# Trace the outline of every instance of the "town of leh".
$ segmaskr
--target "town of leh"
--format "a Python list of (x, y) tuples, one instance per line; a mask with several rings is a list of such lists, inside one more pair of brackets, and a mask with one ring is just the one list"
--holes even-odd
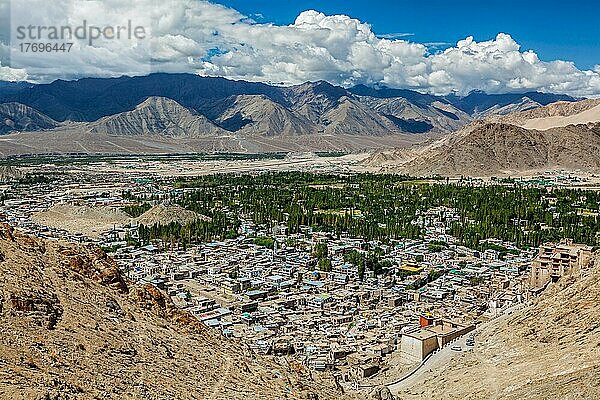
[(356, 1), (129, 0), (0, 0), (0, 399), (67, 400), (107, 399), (292, 400), (600, 399), (600, 58), (599, 3), (507, 0), (411, 3), (382, 0)]

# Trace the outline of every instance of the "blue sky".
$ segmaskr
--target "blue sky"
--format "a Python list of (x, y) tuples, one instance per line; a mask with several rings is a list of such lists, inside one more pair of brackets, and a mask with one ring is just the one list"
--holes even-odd
[(95, 41), (93, 46), (83, 40), (77, 43), (76, 50), (68, 53), (28, 53), (21, 50), (13, 28), (8, 43), (0, 37), (0, 80), (24, 80), (38, 82), (94, 76), (144, 75), (150, 72), (183, 72), (284, 85), (322, 80), (347, 88), (359, 84), (411, 89), (434, 94), (465, 93), (475, 90), (497, 93), (536, 91), (600, 97), (600, 24), (596, 21), (600, 13), (600, 0), (590, 0), (565, 2), (533, 0), (414, 0), (410, 2), (374, 0), (315, 0), (311, 1), (269, 0), (140, 0), (93, 2), (77, 0), (53, 0), (32, 8), (29, 0), (12, 0), (10, 12), (11, 25), (61, 26), (67, 21), (87, 21), (90, 26), (122, 26), (128, 16), (133, 16), (136, 25), (153, 28), (150, 36), (137, 40), (104, 38)]
[(575, 0), (569, 1), (545, 0), (426, 0), (422, 1), (346, 0), (285, 1), (277, 0), (220, 0), (215, 2), (229, 6), (247, 15), (260, 14), (265, 18), (253, 17), (259, 22), (272, 22), (278, 24), (291, 24), (299, 13), (310, 8), (328, 14), (345, 14), (371, 24), (376, 34), (411, 33), (405, 39), (421, 43), (442, 42), (454, 43), (472, 34), (477, 41), (493, 39), (499, 32), (509, 33), (522, 46), (522, 50), (534, 49), (542, 60), (553, 60), (560, 59), (575, 62), (580, 69), (591, 69), (600, 62), (600, 0)]

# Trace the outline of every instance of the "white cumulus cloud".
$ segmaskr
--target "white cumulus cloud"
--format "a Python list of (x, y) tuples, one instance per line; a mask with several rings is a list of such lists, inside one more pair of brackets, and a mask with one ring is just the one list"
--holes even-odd
[(343, 15), (328, 16), (316, 11), (303, 11), (290, 26), (259, 23), (233, 9), (205, 1), (193, 0), (103, 0), (13, 0), (11, 4), (12, 35), (14, 40), (16, 25), (59, 25), (79, 26), (84, 20), (90, 25), (102, 27), (126, 25), (130, 20), (134, 26), (142, 26), (147, 36), (143, 39), (124, 38), (120, 40), (99, 38), (91, 46), (84, 40), (76, 42), (69, 54), (51, 52), (38, 54), (20, 52), (15, 41), (11, 42), (11, 68), (7, 66), (5, 54), (0, 52), (0, 79), (49, 81), (53, 79), (92, 76), (140, 75), (158, 71), (184, 72), (246, 80), (290, 84), (320, 80), (346, 86), (358, 84), (381, 84), (439, 94), (455, 91), (463, 93), (478, 89), (496, 93), (534, 90), (565, 93), (580, 96), (600, 96), (600, 66), (588, 71), (579, 70), (573, 63), (566, 61), (542, 62), (533, 50), (523, 50), (509, 34), (501, 33), (491, 40), (478, 42), (469, 37), (442, 51), (432, 51), (437, 47), (408, 41), (401, 35), (376, 35), (369, 24)]

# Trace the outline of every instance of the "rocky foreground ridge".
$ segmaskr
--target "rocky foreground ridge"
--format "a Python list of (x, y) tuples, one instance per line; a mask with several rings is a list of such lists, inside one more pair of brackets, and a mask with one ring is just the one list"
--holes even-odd
[(49, 242), (22, 235), (3, 222), (0, 226), (0, 399), (312, 399), (347, 399), (330, 379), (315, 381), (301, 365), (280, 365), (270, 360), (256, 357), (247, 348), (216, 336), (189, 314), (175, 308), (168, 297), (154, 287), (133, 285), (124, 278), (115, 262), (100, 249), (61, 242)]

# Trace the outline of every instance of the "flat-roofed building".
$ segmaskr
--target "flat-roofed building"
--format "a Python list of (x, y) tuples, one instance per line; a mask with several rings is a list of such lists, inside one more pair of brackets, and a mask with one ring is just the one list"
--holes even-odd
[(401, 341), (401, 354), (406, 360), (414, 362), (420, 362), (439, 347), (436, 333), (424, 329), (416, 332), (402, 334)]
[(540, 246), (539, 253), (533, 261), (531, 265), (530, 286), (533, 289), (538, 289), (544, 287), (549, 281), (556, 281), (562, 276), (571, 272), (571, 271), (587, 267), (590, 263), (592, 254), (592, 247), (586, 245), (573, 243), (571, 239), (565, 239), (557, 244), (551, 243)]
[(469, 325), (457, 323), (446, 319), (434, 319), (423, 315), (420, 319), (421, 328), (409, 329), (402, 333), (400, 350), (402, 355), (407, 361), (414, 362), (420, 362), (437, 349), (442, 348), (450, 343), (455, 339), (466, 334), (476, 328), (473, 324)]

